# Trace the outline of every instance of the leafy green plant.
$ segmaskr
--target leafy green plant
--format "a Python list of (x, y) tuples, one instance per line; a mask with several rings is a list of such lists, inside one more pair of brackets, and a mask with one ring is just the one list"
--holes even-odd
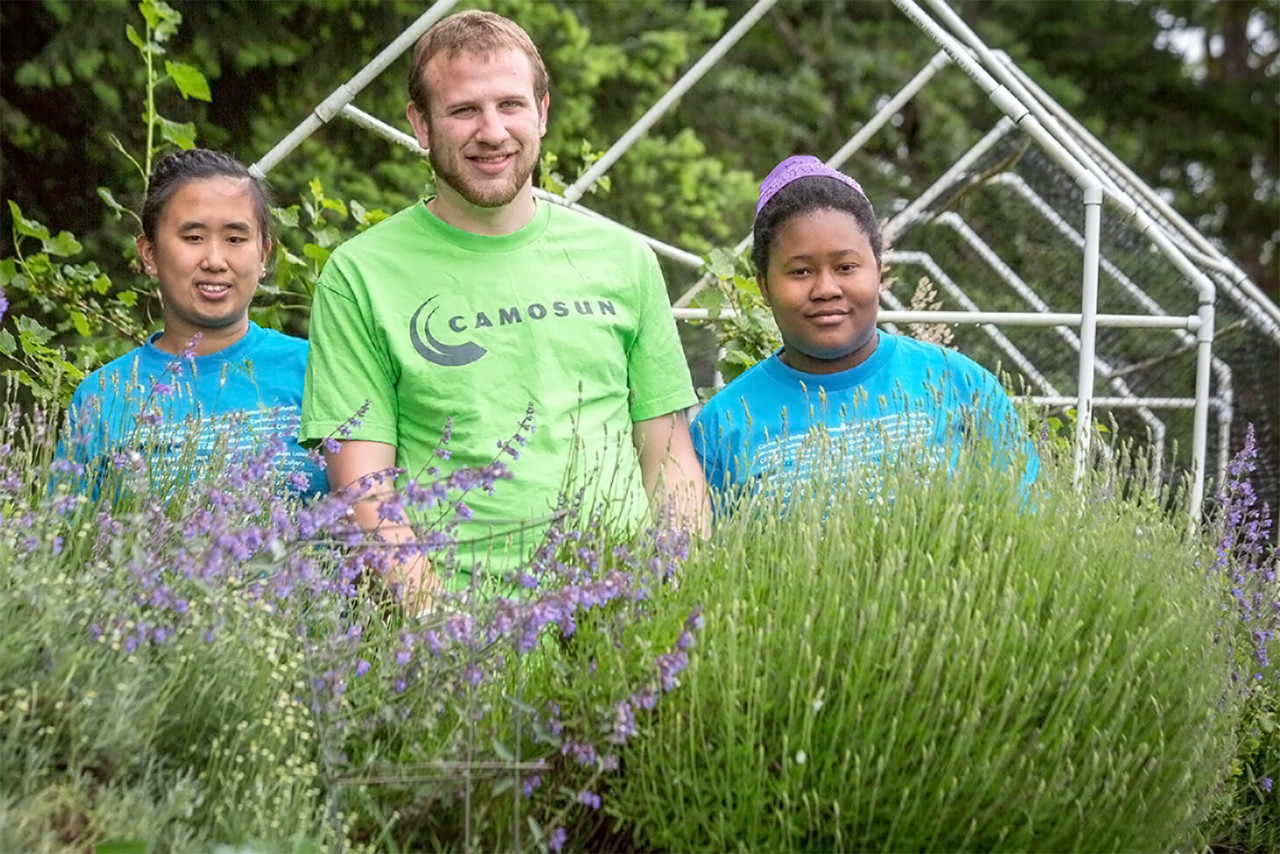
[[(54, 234), (45, 225), (24, 216), (16, 201), (8, 202), (14, 225), (14, 257), (0, 260), (0, 285), (16, 310), (17, 336), (0, 328), (0, 355), (15, 365), (5, 370), (18, 380), (38, 402), (55, 401), (65, 406), (87, 367), (143, 341), (150, 323), (138, 313), (140, 291), (136, 286), (118, 285), (93, 261), (75, 263), (71, 260), (83, 250), (80, 242), (67, 230)], [(186, 63), (163, 59), (163, 71), (158, 63), (166, 53), (165, 45), (176, 33), (182, 15), (162, 0), (142, 0), (138, 5), (144, 24), (142, 34), (130, 23), (125, 34), (143, 60), (145, 93), (142, 119), (146, 127), (146, 144), (139, 158), (131, 154), (115, 134), (109, 136), (111, 144), (135, 166), (145, 190), (154, 157), (169, 145), (185, 149), (195, 146), (195, 125), (171, 121), (158, 113), (156, 94), (171, 83), (182, 97), (210, 101), (210, 89), (202, 73)], [(53, 343), (73, 333), (93, 344), (74, 360)], [(117, 201), (111, 189), (98, 187), (98, 195), (119, 220), (125, 213), (140, 225), (138, 215)], [(25, 251), (24, 244), (39, 240), (40, 251)]]
[[(566, 189), (586, 172), (605, 152), (596, 150), (591, 143), (585, 139), (580, 141), (577, 163), (577, 175), (567, 180), (557, 167), (561, 159), (555, 152), (544, 150), (541, 157), (538, 173), (539, 188), (558, 195), (563, 195)], [(587, 190), (587, 194), (606, 193), (612, 188), (611, 177), (603, 175), (594, 181)]]
[(328, 196), (319, 178), (313, 178), (308, 185), (310, 197), (289, 206), (272, 208), (272, 213), (280, 227), (274, 251), (274, 271), (270, 281), (260, 284), (258, 290), (259, 299), (250, 312), (259, 323), (275, 328), (285, 328), (290, 314), (297, 316), (297, 324), (304, 325), (308, 316), (316, 282), (333, 249), (352, 234), (361, 232), (386, 218), (388, 214), (380, 208), (368, 208), (356, 199), (345, 201)]
[[(18, 336), (0, 327), (0, 355), (17, 365), (4, 371), (30, 390), (36, 400), (67, 403), (75, 385), (85, 375), (84, 364), (71, 361), (64, 350), (49, 345), (56, 335), (73, 331), (86, 339), (107, 329), (134, 345), (142, 340), (146, 333), (135, 312), (139, 293), (132, 289), (117, 289), (95, 262), (71, 263), (69, 259), (83, 250), (74, 236), (65, 230), (54, 235), (45, 225), (25, 217), (17, 203), (8, 201), (14, 224), (14, 257), (0, 260), (0, 288), (21, 312), (10, 311)], [(41, 316), (59, 318), (51, 330), (39, 322), (29, 309), (38, 308)], [(39, 251), (28, 251), (26, 246), (38, 240)]]
[[(153, 160), (164, 144), (156, 140), (157, 132), (162, 141), (185, 150), (195, 147), (196, 132), (193, 122), (180, 123), (164, 118), (156, 109), (156, 93), (167, 83), (172, 83), (184, 99), (211, 100), (210, 88), (203, 74), (195, 67), (183, 62), (163, 60), (163, 73), (156, 62), (166, 54), (165, 44), (176, 34), (183, 16), (163, 0), (142, 0), (137, 4), (144, 21), (144, 31), (141, 35), (132, 24), (126, 25), (126, 36), (142, 57), (145, 69), (145, 93), (143, 119), (146, 129), (146, 140), (141, 163), (132, 155), (115, 135), (110, 136), (111, 144), (137, 168), (144, 188), (149, 180)], [(128, 211), (116, 203), (108, 190), (99, 187), (99, 194), (118, 215)]]
[(781, 339), (771, 312), (762, 297), (755, 281), (745, 271), (745, 260), (722, 248), (713, 249), (708, 259), (706, 274), (714, 278), (714, 287), (705, 288), (694, 297), (693, 306), (708, 310), (708, 320), (690, 322), (710, 327), (720, 346), (721, 354), (717, 362), (717, 368), (726, 383), (730, 381), (781, 346)]

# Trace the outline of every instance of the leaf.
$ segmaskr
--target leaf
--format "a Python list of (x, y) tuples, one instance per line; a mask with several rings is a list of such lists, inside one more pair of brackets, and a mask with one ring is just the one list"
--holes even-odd
[(29, 281), (37, 280), (49, 274), (53, 271), (53, 266), (45, 253), (35, 253), (24, 258), (24, 266), (25, 272)]
[(380, 208), (368, 211), (366, 211), (360, 216), (357, 230), (362, 231), (388, 218), (389, 214)]
[(43, 240), (50, 238), (50, 231), (40, 223), (34, 220), (29, 220), (22, 215), (19, 206), (10, 199), (9, 206), (15, 224), (15, 228), (20, 235), (33, 237)]
[(91, 333), (89, 322), (85, 315), (79, 309), (73, 309), (70, 313), (71, 320), (78, 334), (84, 337), (88, 337)]
[(55, 237), (43, 241), (44, 250), (50, 255), (59, 256), (71, 256), (81, 251), (82, 246), (70, 232), (64, 230)]
[(757, 297), (762, 296), (756, 279), (739, 275), (733, 276), (733, 284), (739, 290)]
[(119, 220), (125, 212), (125, 207), (115, 200), (111, 191), (104, 187), (99, 187), (97, 191), (99, 196), (108, 207), (114, 214), (116, 220)]
[(496, 756), (503, 762), (512, 763), (516, 761), (515, 753), (498, 739), (494, 738), (491, 744)]
[(133, 307), (136, 303), (139, 294), (135, 291), (126, 291), (119, 294), (117, 298), (119, 302), (128, 307)]
[(720, 279), (730, 279), (734, 276), (735, 264), (735, 258), (732, 252), (719, 247), (711, 250), (708, 266), (710, 273)]
[(0, 329), (0, 354), (8, 356), (13, 356), (16, 351), (16, 341), (13, 336), (8, 330)]
[(160, 12), (152, 0), (143, 0), (138, 4), (139, 10), (147, 24), (148, 28), (155, 29), (158, 25), (160, 21)]
[(203, 74), (195, 67), (185, 63), (165, 61), (166, 72), (177, 86), (184, 99), (189, 99), (193, 98), (207, 102), (211, 102), (211, 93), (209, 85)]
[(328, 209), (333, 210), (339, 213), (341, 217), (346, 218), (348, 214), (346, 205), (341, 200), (328, 198), (320, 199), (321, 206)]
[(296, 228), (299, 223), (299, 210), (297, 205), (292, 205), (287, 208), (273, 208), (273, 212), (277, 220), (286, 228)]
[(129, 42), (142, 51), (146, 48), (146, 43), (131, 23), (126, 26), (126, 34)]
[(52, 338), (54, 333), (32, 318), (28, 317), (17, 317), (16, 322), (19, 333), (19, 338), (26, 346), (27, 342), (31, 342), (37, 345), (42, 345)]
[(309, 229), (315, 243), (320, 246), (325, 247), (331, 247), (337, 245), (342, 239), (341, 234), (338, 229), (332, 226), (328, 226), (323, 228), (313, 228)]
[(105, 274), (100, 274), (92, 281), (91, 286), (94, 291), (100, 295), (105, 295), (110, 288), (111, 284), (109, 277)]
[(724, 304), (725, 300), (725, 296), (719, 289), (710, 287), (701, 291), (694, 297), (692, 302), (696, 307), (705, 308), (710, 312), (714, 312), (718, 315)]
[(185, 150), (189, 150), (195, 147), (196, 133), (193, 122), (179, 123), (157, 116), (156, 121), (160, 128), (162, 136), (168, 141)]
[(18, 274), (16, 262), (13, 258), (0, 259), (0, 286), (6, 286), (10, 284)]
[(331, 253), (330, 250), (312, 243), (306, 243), (303, 249), (303, 254), (307, 257), (322, 265), (326, 262)]

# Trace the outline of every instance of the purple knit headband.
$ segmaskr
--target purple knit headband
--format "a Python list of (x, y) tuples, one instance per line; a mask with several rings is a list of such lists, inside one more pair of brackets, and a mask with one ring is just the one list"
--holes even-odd
[(772, 197), (786, 185), (800, 178), (814, 176), (833, 178), (850, 187), (865, 199), (867, 198), (859, 183), (852, 178), (828, 166), (814, 156), (806, 155), (795, 155), (787, 158), (777, 165), (766, 177), (760, 185), (756, 212), (757, 216)]

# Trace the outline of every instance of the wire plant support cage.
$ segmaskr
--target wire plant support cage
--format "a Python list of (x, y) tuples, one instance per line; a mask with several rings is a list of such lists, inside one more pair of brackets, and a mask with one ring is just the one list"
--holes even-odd
[[(1157, 466), (1174, 447), (1187, 456), (1191, 514), (1200, 517), (1208, 483), (1221, 479), (1246, 424), (1254, 423), (1262, 448), (1279, 448), (1280, 401), (1271, 393), (1280, 359), (1280, 310), (1239, 268), (1001, 52), (989, 48), (944, 0), (892, 0), (894, 6), (940, 49), (873, 112), (826, 162), (841, 169), (920, 92), (942, 74), (963, 73), (994, 107), (989, 127), (974, 129), (974, 145), (922, 191), (905, 188), (872, 165), (860, 166), (857, 176), (881, 211), (891, 211), (884, 223), (890, 245), (884, 260), (900, 280), (926, 277), (940, 289), (938, 310), (911, 310), (890, 287), (882, 293), (881, 326), (918, 323), (954, 325), (954, 346), (988, 367), (1018, 372), (1037, 406), (1075, 409), (1074, 456), (1077, 477), (1088, 467), (1095, 421), (1105, 416), (1128, 432), (1149, 437)], [(456, 5), (456, 0), (439, 0), (349, 81), (340, 86), (251, 168), (264, 176), (323, 125), (340, 117), (425, 157), (412, 136), (352, 105), (356, 95)], [(756, 0), (700, 58), (560, 196), (535, 189), (539, 198), (596, 216), (579, 199), (679, 100), (781, 0)], [(636, 231), (660, 256), (690, 270), (691, 285), (672, 304), (677, 320), (706, 319), (707, 310), (691, 307), (692, 297), (708, 283), (703, 256)], [(1280, 461), (1262, 459), (1254, 487), (1273, 507), (1280, 503)]]

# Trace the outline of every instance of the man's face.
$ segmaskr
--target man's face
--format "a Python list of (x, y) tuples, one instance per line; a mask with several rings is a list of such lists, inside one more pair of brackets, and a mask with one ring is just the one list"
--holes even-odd
[(429, 159), (436, 176), (439, 198), (446, 211), (504, 208), (531, 191), (531, 177), (540, 155), (540, 140), (545, 133), (547, 97), (538, 100), (534, 93), (532, 68), (527, 57), (513, 48), (488, 57), (470, 54), (436, 55), (424, 69), (430, 101), (429, 111), (425, 115), (410, 103), (407, 113), (419, 144), (429, 150)]

